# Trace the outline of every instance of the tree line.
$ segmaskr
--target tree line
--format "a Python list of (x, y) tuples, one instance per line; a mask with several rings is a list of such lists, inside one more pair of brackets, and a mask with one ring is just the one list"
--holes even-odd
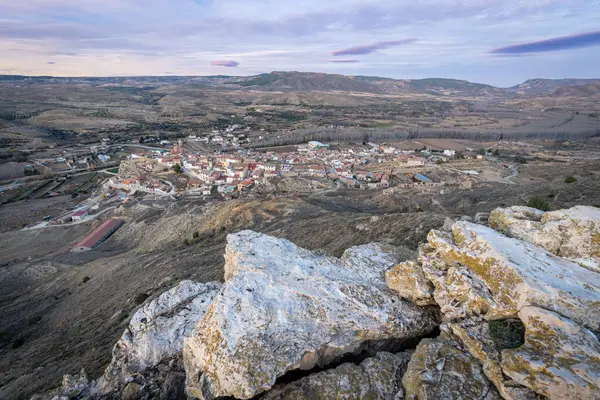
[(600, 130), (572, 132), (565, 131), (561, 132), (546, 132), (542, 131), (532, 132), (471, 132), (435, 129), (425, 129), (419, 128), (403, 130), (382, 128), (362, 128), (358, 127), (332, 128), (316, 128), (300, 129), (284, 134), (264, 136), (262, 140), (253, 139), (251, 147), (265, 147), (291, 145), (305, 143), (309, 141), (332, 142), (367, 142), (372, 141), (376, 142), (418, 139), (454, 139), (484, 141), (490, 141), (534, 139), (557, 140), (555, 141), (581, 139), (600, 135)]

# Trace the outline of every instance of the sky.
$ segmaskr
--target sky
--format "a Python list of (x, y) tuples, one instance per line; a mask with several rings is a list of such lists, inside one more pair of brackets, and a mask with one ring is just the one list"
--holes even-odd
[(414, 79), (429, 77), (455, 78), (507, 87), (531, 78), (600, 78), (600, 0), (305, 0), (299, 1), (279, 0), (0, 0), (0, 74), (71, 76), (192, 75), (252, 75), (274, 71), (304, 71)]

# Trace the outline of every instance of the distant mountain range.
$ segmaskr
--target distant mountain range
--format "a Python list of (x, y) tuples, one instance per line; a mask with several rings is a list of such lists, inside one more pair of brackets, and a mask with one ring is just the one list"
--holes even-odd
[(348, 76), (335, 74), (275, 71), (275, 72), (246, 77), (232, 76), (151, 76), (129, 77), (65, 77), (0, 75), (0, 83), (16, 82), (45, 84), (51, 83), (134, 86), (187, 85), (229, 88), (245, 88), (263, 91), (303, 92), (310, 91), (333, 91), (399, 95), (403, 94), (460, 97), (554, 97), (587, 97), (600, 95), (600, 79), (531, 79), (513, 87), (503, 88), (463, 80), (436, 78), (416, 79), (398, 79), (364, 76)]

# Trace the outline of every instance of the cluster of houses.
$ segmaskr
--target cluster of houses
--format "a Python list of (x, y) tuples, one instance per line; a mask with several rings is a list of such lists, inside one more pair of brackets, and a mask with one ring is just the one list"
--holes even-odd
[[(391, 179), (393, 171), (391, 167), (413, 169), (427, 165), (431, 157), (421, 152), (397, 149), (391, 146), (368, 143), (364, 146), (331, 146), (313, 140), (307, 144), (298, 146), (295, 151), (281, 152), (246, 150), (239, 150), (234, 153), (186, 154), (180, 144), (169, 152), (162, 152), (136, 160), (142, 174), (150, 176), (157, 165), (165, 169), (174, 169), (189, 176), (186, 191), (208, 195), (216, 193), (227, 194), (248, 192), (272, 178), (306, 177), (327, 179), (336, 181), (348, 188), (358, 188), (367, 190), (386, 189), (392, 186), (406, 187), (425, 186), (436, 186), (435, 182), (421, 174), (412, 174), (410, 181), (405, 183), (397, 179), (393, 184)], [(111, 185), (116, 188), (143, 191), (158, 194), (172, 194), (175, 189), (162, 181), (143, 177), (139, 177), (126, 180), (111, 179)], [(452, 151), (446, 151), (442, 156), (453, 157)]]
[(390, 187), (390, 171), (379, 173), (368, 172), (369, 166), (386, 162), (395, 162), (408, 167), (417, 167), (425, 165), (426, 160), (410, 151), (389, 151), (389, 147), (370, 146), (366, 148), (330, 149), (328, 145), (313, 141), (304, 146), (298, 146), (297, 151), (280, 153), (246, 150), (231, 154), (216, 154), (206, 155), (177, 153), (165, 154), (156, 157), (157, 162), (169, 168), (179, 165), (184, 172), (192, 178), (188, 182), (189, 189), (199, 191), (207, 195), (215, 192), (224, 194), (247, 191), (271, 178), (299, 177), (308, 177), (335, 180), (350, 188), (377, 189)]

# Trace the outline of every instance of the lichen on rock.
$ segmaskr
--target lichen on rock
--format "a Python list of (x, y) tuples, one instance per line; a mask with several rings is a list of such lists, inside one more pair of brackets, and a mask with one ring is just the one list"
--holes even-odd
[(488, 379), (493, 383), (503, 398), (507, 400), (534, 400), (540, 398), (536, 393), (515, 381), (505, 376), (502, 371), (501, 364), (502, 358), (499, 350), (490, 333), (489, 324), (487, 321), (464, 320), (464, 321), (448, 324), (454, 335), (459, 338), (469, 353), (481, 363), (483, 371)]
[(443, 399), (502, 399), (492, 383), (486, 376), (479, 361), (466, 350), (458, 339), (448, 332), (444, 332), (440, 337), (433, 339), (423, 339), (416, 348), (415, 352), (408, 365), (407, 371), (402, 380), (405, 391), (405, 399), (410, 400)]
[(428, 252), (422, 252), (420, 259), (426, 277), (432, 281), (435, 287), (434, 296), (443, 313), (452, 318), (463, 318), (473, 315), (483, 315), (489, 319), (515, 318), (521, 308), (527, 305), (534, 305), (555, 311), (593, 329), (600, 328), (600, 281), (598, 274), (568, 260), (549, 254), (543, 249), (527, 242), (508, 237), (485, 226), (460, 221), (454, 224), (452, 235), (432, 230), (428, 237)]
[(393, 290), (399, 293), (402, 298), (408, 299), (419, 305), (436, 305), (435, 301), (433, 297), (433, 286), (429, 280), (425, 276), (421, 267), (412, 261), (408, 261), (399, 264), (385, 273), (387, 285)]
[(551, 399), (576, 399), (587, 400), (600, 399), (600, 343), (594, 333), (580, 326), (574, 322), (551, 311), (536, 307), (525, 307), (518, 313), (526, 328), (525, 344), (517, 349), (502, 350), (502, 371), (518, 382)]
[(539, 246), (552, 253), (576, 262), (584, 267), (596, 272), (600, 272), (600, 209), (586, 206), (577, 206), (569, 209), (544, 212), (526, 207), (499, 208), (492, 212), (489, 219), (490, 226), (509, 236), (523, 240)]

